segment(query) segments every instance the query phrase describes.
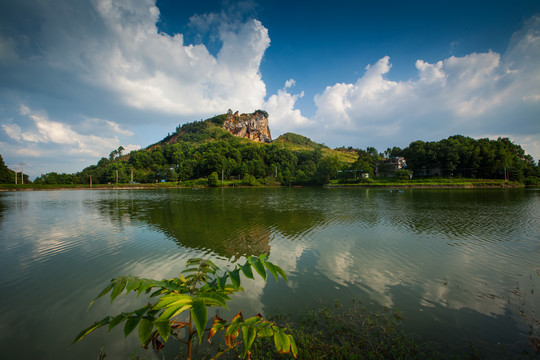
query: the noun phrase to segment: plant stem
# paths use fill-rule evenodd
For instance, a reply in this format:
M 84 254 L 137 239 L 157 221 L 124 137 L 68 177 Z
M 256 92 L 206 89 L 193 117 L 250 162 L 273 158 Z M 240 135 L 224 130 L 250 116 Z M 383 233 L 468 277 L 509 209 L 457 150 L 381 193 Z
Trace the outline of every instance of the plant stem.
M 188 327 L 188 340 L 187 344 L 188 348 L 188 355 L 187 360 L 191 360 L 192 352 L 192 339 L 193 335 L 192 326 L 192 315 L 190 311 L 190 313 Z

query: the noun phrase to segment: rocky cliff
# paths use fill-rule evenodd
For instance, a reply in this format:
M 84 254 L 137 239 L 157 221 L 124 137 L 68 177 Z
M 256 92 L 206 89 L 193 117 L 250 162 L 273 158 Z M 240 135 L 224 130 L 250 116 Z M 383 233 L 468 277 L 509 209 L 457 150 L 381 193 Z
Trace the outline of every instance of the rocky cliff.
M 260 142 L 269 143 L 272 141 L 270 131 L 268 124 L 268 114 L 264 111 L 258 110 L 250 114 L 243 114 L 239 115 L 237 111 L 234 115 L 230 109 L 227 113 L 225 122 L 224 122 L 223 127 L 232 134 L 238 137 L 243 137 Z

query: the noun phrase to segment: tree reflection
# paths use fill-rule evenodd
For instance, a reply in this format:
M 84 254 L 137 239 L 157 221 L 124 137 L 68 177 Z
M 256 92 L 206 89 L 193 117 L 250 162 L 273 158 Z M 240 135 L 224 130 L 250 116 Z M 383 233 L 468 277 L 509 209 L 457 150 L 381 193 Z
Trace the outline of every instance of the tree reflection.
M 311 208 L 304 211 L 297 211 L 303 206 L 300 198 L 280 189 L 265 191 L 258 189 L 176 189 L 174 190 L 156 191 L 118 192 L 117 195 L 101 199 L 94 204 L 102 216 L 110 220 L 117 226 L 121 228 L 127 223 L 143 222 L 162 231 L 183 247 L 208 250 L 228 258 L 236 258 L 270 252 L 270 243 L 276 234 L 291 238 L 300 237 L 318 224 L 324 223 L 322 211 Z

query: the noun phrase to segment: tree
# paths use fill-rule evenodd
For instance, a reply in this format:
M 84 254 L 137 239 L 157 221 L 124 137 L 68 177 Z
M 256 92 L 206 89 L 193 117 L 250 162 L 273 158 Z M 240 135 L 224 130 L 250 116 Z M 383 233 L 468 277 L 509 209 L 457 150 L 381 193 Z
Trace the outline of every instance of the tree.
M 14 183 L 15 181 L 15 172 L 9 169 L 5 164 L 3 159 L 1 155 L 0 156 L 0 183 L 5 184 L 10 183 Z M 25 181 L 26 183 L 26 178 Z
M 208 177 L 207 182 L 209 187 L 217 187 L 219 184 L 219 178 L 217 172 L 212 172 Z
M 315 178 L 315 182 L 320 185 L 326 184 L 332 179 L 337 179 L 338 170 L 340 169 L 340 163 L 338 158 L 334 156 L 330 156 L 322 159 L 319 163 L 316 171 L 314 176 Z
M 113 150 L 109 155 L 109 161 L 111 161 L 112 162 L 115 158 L 118 153 L 118 150 Z
M 124 312 L 114 317 L 108 316 L 81 331 L 72 343 L 77 342 L 100 327 L 108 325 L 109 331 L 124 321 L 124 333 L 127 337 L 138 325 L 138 336 L 142 346 L 146 348 L 150 345 L 159 352 L 165 345 L 169 338 L 173 337 L 185 343 L 188 348 L 187 359 L 191 359 L 193 343 L 196 334 L 200 344 L 206 331 L 209 343 L 217 332 L 224 331 L 226 349 L 219 353 L 216 357 L 242 344 L 242 359 L 250 353 L 250 349 L 257 337 L 273 337 L 276 348 L 279 353 L 291 353 L 296 358 L 297 349 L 293 336 L 287 333 L 287 328 L 278 327 L 275 323 L 264 320 L 260 314 L 245 320 L 240 311 L 230 322 L 215 316 L 211 327 L 207 329 L 207 308 L 216 307 L 227 307 L 227 301 L 231 299 L 230 295 L 241 290 L 241 274 L 250 279 L 254 279 L 253 268 L 265 281 L 267 277 L 267 269 L 276 279 L 280 276 L 287 280 L 284 271 L 278 266 L 268 261 L 265 254 L 258 257 L 249 257 L 244 265 L 236 265 L 232 271 L 223 271 L 210 260 L 198 259 L 187 260 L 186 268 L 178 278 L 158 281 L 131 276 L 125 276 L 114 278 L 89 305 L 110 292 L 111 303 L 125 290 L 127 296 L 133 290 L 138 296 L 145 292 L 151 298 L 159 298 L 154 303 L 150 303 L 130 312 Z M 188 312 L 188 321 L 172 320 Z M 179 338 L 181 329 L 187 329 L 186 339 Z

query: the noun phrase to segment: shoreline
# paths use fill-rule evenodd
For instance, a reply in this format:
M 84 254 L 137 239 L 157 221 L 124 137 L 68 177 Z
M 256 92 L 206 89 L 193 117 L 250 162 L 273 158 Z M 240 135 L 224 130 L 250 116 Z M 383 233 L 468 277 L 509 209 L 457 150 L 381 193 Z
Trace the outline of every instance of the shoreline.
M 356 188 L 401 189 L 412 189 L 416 188 L 421 189 L 513 189 L 531 187 L 538 187 L 536 186 L 529 186 L 522 184 L 457 184 L 453 185 L 447 184 L 328 184 L 321 187 L 328 188 Z M 195 188 L 210 188 L 207 186 L 203 186 L 159 185 L 150 185 L 148 186 L 103 186 L 83 187 L 63 187 L 65 186 L 50 187 L 0 188 L 0 192 L 35 191 L 58 191 L 81 190 L 142 190 L 149 189 L 153 190 L 162 189 L 177 189 L 182 188 L 186 189 Z M 219 186 L 215 188 L 232 188 L 239 187 L 246 188 L 269 187 L 287 187 L 285 186 L 270 186 L 261 185 L 257 186 Z M 309 188 L 314 186 L 293 186 L 296 188 Z

